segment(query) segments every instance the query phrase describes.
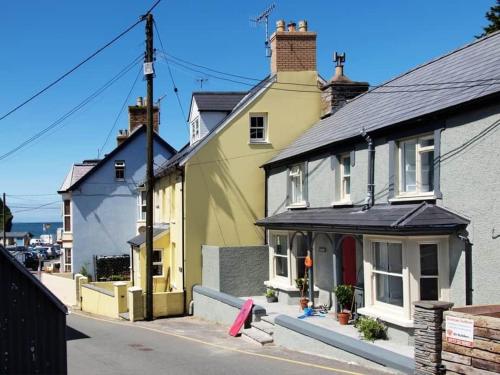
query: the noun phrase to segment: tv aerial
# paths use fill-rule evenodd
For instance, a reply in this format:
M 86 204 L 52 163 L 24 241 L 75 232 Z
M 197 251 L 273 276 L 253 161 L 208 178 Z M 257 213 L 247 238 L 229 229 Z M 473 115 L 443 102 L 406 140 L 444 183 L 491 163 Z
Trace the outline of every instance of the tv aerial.
M 256 25 L 264 24 L 265 28 L 265 38 L 266 57 L 271 57 L 271 49 L 269 45 L 269 16 L 274 9 L 275 9 L 276 5 L 274 3 L 269 6 L 269 7 L 256 17 L 254 18 L 250 18 L 250 21 Z

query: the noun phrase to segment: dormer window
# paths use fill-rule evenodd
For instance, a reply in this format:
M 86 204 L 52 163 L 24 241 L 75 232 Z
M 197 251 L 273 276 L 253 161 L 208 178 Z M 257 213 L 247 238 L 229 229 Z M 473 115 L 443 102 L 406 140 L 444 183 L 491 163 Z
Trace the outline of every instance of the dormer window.
M 420 195 L 431 194 L 434 190 L 434 137 L 432 135 L 399 141 L 399 189 L 400 195 Z
M 249 126 L 250 134 L 250 143 L 264 143 L 268 142 L 267 135 L 267 114 L 263 113 L 257 114 L 250 114 L 250 128 Z
M 191 137 L 191 144 L 194 143 L 200 139 L 200 118 L 198 117 L 192 121 L 190 125 Z
M 125 178 L 125 162 L 123 161 L 115 161 L 115 179 L 118 181 L 123 181 Z

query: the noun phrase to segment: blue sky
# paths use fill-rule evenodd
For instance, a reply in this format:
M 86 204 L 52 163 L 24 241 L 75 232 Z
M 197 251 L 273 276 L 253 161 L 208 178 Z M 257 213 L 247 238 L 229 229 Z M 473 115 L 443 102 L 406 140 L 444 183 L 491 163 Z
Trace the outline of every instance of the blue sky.
M 346 73 L 350 78 L 378 84 L 417 65 L 472 41 L 486 23 L 484 14 L 495 1 L 491 0 L 352 1 L 348 2 L 322 1 L 276 0 L 276 8 L 271 16 L 271 30 L 278 19 L 293 20 L 307 19 L 310 30 L 318 33 L 318 71 L 327 79 L 333 73 L 332 52 L 341 51 L 347 54 Z M 3 52 L 0 61 L 0 116 L 69 69 L 131 24 L 152 4 L 152 0 L 62 1 L 50 0 L 46 1 L 26 0 L 5 2 L 0 17 L 0 32 Z M 140 68 L 139 64 L 98 97 L 47 135 L 0 162 L 0 191 L 12 196 L 8 204 L 14 207 L 15 221 L 59 221 L 60 211 L 56 208 L 60 198 L 55 194 L 73 162 L 95 157 L 112 126 Z M 163 0 L 153 12 L 167 53 L 192 62 L 226 72 L 263 79 L 269 72 L 269 64 L 264 52 L 264 28 L 251 26 L 249 19 L 269 6 L 270 1 L 241 1 Z M 144 51 L 144 25 L 141 24 L 104 52 L 48 91 L 0 123 L 0 155 L 10 150 L 63 115 L 110 79 Z M 161 108 L 161 134 L 173 147 L 180 148 L 188 139 L 187 125 L 174 95 L 171 81 L 164 61 L 158 56 L 156 65 L 155 98 L 166 95 Z M 197 79 L 206 76 L 171 64 L 184 111 L 188 111 L 191 92 L 200 89 Z M 245 90 L 249 87 L 208 77 L 203 90 Z M 126 107 L 101 155 L 114 148 L 117 129 L 127 128 Z M 140 76 L 128 102 L 133 104 L 137 96 L 145 95 L 145 83 Z M 29 209 L 46 203 L 50 204 L 39 211 Z

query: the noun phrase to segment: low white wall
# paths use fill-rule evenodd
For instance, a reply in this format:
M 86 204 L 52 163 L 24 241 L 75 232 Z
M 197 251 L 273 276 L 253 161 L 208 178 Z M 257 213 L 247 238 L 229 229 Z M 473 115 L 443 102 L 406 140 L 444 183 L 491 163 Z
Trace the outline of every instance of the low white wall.
M 73 306 L 77 304 L 76 297 L 76 289 L 75 282 L 73 279 L 41 272 L 41 282 L 57 297 L 66 305 Z

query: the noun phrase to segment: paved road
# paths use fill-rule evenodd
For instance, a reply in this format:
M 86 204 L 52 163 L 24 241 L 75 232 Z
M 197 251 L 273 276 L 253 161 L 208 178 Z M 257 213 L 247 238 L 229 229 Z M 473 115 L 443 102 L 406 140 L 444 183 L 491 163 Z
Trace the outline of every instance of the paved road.
M 134 323 L 103 320 L 77 314 L 70 314 L 67 319 L 68 329 L 68 366 L 70 375 L 109 374 L 208 374 L 285 374 L 289 375 L 318 374 L 375 374 L 380 372 L 327 359 L 289 351 L 276 347 L 261 347 L 238 338 L 226 337 L 223 327 L 205 322 L 195 321 L 184 318 L 163 323 Z

